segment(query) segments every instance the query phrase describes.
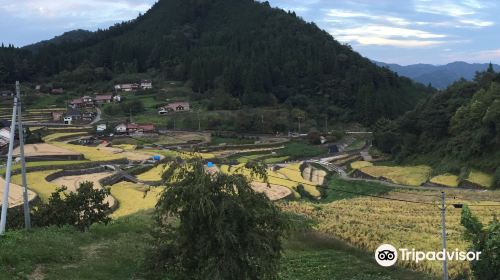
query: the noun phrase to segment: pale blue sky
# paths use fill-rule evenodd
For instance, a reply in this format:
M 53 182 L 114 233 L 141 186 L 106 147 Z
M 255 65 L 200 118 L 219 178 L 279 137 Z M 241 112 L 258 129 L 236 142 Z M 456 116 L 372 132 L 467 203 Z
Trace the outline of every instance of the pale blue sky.
M 341 42 L 350 44 L 356 51 L 369 58 L 385 62 L 405 64 L 422 63 L 441 64 L 458 60 L 470 62 L 491 62 L 500 63 L 500 16 L 500 1 L 492 0 L 307 0 L 270 0 L 271 5 L 288 10 L 293 10 L 307 21 L 313 21 L 321 28 L 326 30 Z M 46 0 L 0 0 L 0 42 L 11 43 L 20 46 L 51 38 L 66 31 L 80 28 L 91 30 L 108 27 L 114 23 L 134 18 L 141 12 L 146 12 L 156 0 L 66 0 L 62 1 Z

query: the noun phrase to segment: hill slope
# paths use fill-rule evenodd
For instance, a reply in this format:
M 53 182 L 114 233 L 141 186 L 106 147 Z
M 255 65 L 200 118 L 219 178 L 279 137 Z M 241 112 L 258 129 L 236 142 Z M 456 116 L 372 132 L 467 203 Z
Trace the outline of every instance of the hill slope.
M 35 72 L 43 77 L 49 77 L 65 71 L 65 81 L 81 83 L 110 78 L 106 75 L 99 76 L 103 68 L 115 74 L 142 72 L 154 69 L 170 79 L 191 81 L 193 90 L 207 97 L 220 98 L 222 107 L 255 106 L 273 106 L 277 104 L 284 104 L 316 114 L 324 114 L 345 120 L 356 120 L 370 123 L 381 117 L 393 118 L 412 108 L 430 89 L 415 84 L 408 79 L 399 77 L 389 70 L 380 68 L 348 47 L 337 42 L 326 32 L 321 30 L 314 24 L 305 22 L 294 14 L 271 8 L 267 2 L 261 3 L 251 0 L 160 0 L 144 15 L 132 21 L 116 25 L 107 30 L 97 32 L 82 42 L 67 42 L 56 45 L 52 44 L 39 46 L 37 54 L 22 53 L 29 69 L 14 69 L 24 67 L 22 63 L 3 62 L 11 72 L 3 81 L 11 81 L 15 78 L 26 80 L 34 77 L 29 74 Z M 3 58 L 0 50 L 0 65 Z
M 377 146 L 386 152 L 391 152 L 403 161 L 415 161 L 434 165 L 437 171 L 452 172 L 457 174 L 464 173 L 464 168 L 476 168 L 491 172 L 497 170 L 498 184 L 500 184 L 500 75 L 490 70 L 481 74 L 472 82 L 465 81 L 457 82 L 444 91 L 437 94 L 396 121 L 381 121 L 377 123 L 377 129 L 375 135 L 375 142 Z
M 400 75 L 410 78 L 417 82 L 424 84 L 430 84 L 439 89 L 443 89 L 462 78 L 468 80 L 472 80 L 475 76 L 477 72 L 483 72 L 488 68 L 489 64 L 482 64 L 476 63 L 472 64 L 464 62 L 455 62 L 444 65 L 418 64 L 403 66 L 396 64 L 389 64 L 381 62 L 376 62 L 377 65 L 388 68 L 396 72 Z M 500 65 L 493 64 L 493 66 L 496 71 L 500 71 Z

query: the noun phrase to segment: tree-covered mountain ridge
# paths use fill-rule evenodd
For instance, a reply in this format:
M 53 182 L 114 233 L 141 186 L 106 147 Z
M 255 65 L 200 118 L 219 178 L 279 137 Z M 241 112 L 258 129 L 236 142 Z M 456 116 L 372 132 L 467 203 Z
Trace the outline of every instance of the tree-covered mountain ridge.
M 395 121 L 381 120 L 376 124 L 375 143 L 383 151 L 392 153 L 399 160 L 403 162 L 416 162 L 430 164 L 436 167 L 436 172 L 451 172 L 457 174 L 466 174 L 468 169 L 478 169 L 490 172 L 495 172 L 497 187 L 500 187 L 500 74 L 495 72 L 491 66 L 486 72 L 479 73 L 473 81 L 460 81 L 416 106 L 416 108 Z
M 230 109 L 244 106 L 253 107 L 283 104 L 309 112 L 313 115 L 325 115 L 340 120 L 372 123 L 381 117 L 394 118 L 413 108 L 420 99 L 426 97 L 432 90 L 401 77 L 387 69 L 380 68 L 345 45 L 335 41 L 331 35 L 320 29 L 313 23 L 307 23 L 293 13 L 270 7 L 269 3 L 249 0 L 160 0 L 145 14 L 132 21 L 116 25 L 106 30 L 99 30 L 84 40 L 42 44 L 30 51 L 26 49 L 3 48 L 0 52 L 0 82 L 43 79 L 63 73 L 66 82 L 90 83 L 105 79 L 112 79 L 114 74 L 145 72 L 153 69 L 169 79 L 189 81 L 194 91 L 207 98 L 218 98 L 221 109 Z

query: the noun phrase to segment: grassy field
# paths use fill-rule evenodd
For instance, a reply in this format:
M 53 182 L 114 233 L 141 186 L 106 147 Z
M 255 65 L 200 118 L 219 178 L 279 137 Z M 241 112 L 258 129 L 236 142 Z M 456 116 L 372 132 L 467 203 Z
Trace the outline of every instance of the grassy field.
M 440 230 L 440 216 L 439 209 L 431 204 L 438 202 L 439 198 L 439 191 L 398 190 L 375 183 L 345 181 L 335 177 L 330 180 L 326 199 L 320 203 L 294 202 L 282 203 L 284 209 L 296 214 L 298 213 L 317 221 L 316 230 L 329 236 L 335 236 L 361 249 L 372 252 L 381 244 L 388 243 L 398 247 L 414 248 L 418 250 L 429 251 L 437 251 L 441 248 Z M 460 210 L 449 206 L 446 212 L 448 240 L 448 248 L 465 250 L 471 245 L 464 240 L 460 223 Z M 471 205 L 500 205 L 500 203 L 487 200 L 498 200 L 500 193 L 464 193 L 451 189 L 447 192 L 448 204 L 465 202 Z M 423 262 L 418 264 L 399 262 L 400 265 L 430 273 L 438 277 L 441 272 L 441 262 Z M 500 207 L 477 207 L 471 206 L 473 213 L 479 216 L 482 221 L 487 223 L 496 215 L 500 215 Z M 450 275 L 452 279 L 462 272 L 469 272 L 468 262 L 451 261 L 449 265 Z M 358 193 L 381 196 L 396 199 L 425 202 L 430 204 L 418 204 L 363 196 L 352 193 Z M 343 189 L 351 193 L 342 193 Z
M 138 185 L 132 183 L 126 182 L 121 182 L 110 187 L 111 195 L 117 200 L 119 204 L 118 209 L 111 215 L 115 218 L 126 216 L 132 214 L 145 210 L 151 209 L 155 207 L 159 195 L 163 190 L 163 188 L 157 187 L 149 187 Z
M 56 280 L 75 279 L 104 279 L 108 280 L 137 279 L 147 279 L 146 274 L 147 264 L 145 260 L 150 249 L 151 237 L 149 233 L 152 223 L 150 212 L 140 212 L 133 215 L 117 219 L 106 225 L 95 225 L 85 234 L 70 228 L 57 228 L 35 229 L 31 232 L 17 231 L 9 231 L 0 240 L 0 279 L 52 279 Z M 308 235 L 301 237 L 291 237 L 284 244 L 285 249 L 279 279 L 288 280 L 321 280 L 344 279 L 353 280 L 430 279 L 429 276 L 397 268 L 383 269 L 374 262 L 370 254 L 354 250 L 340 243 Z

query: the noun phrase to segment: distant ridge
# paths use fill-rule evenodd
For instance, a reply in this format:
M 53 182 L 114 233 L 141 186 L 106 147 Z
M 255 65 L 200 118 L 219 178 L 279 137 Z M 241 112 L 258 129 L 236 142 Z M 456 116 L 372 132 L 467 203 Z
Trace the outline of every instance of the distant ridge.
M 473 64 L 460 61 L 454 62 L 444 65 L 416 64 L 405 66 L 397 64 L 391 64 L 375 61 L 376 64 L 382 67 L 386 67 L 402 76 L 410 78 L 417 82 L 425 84 L 431 84 L 436 88 L 443 89 L 462 78 L 468 80 L 472 80 L 475 76 L 476 72 L 480 72 L 485 71 L 488 67 L 488 63 L 481 64 L 477 63 L 473 63 Z M 500 71 L 500 65 L 494 64 L 493 66 L 496 72 Z

